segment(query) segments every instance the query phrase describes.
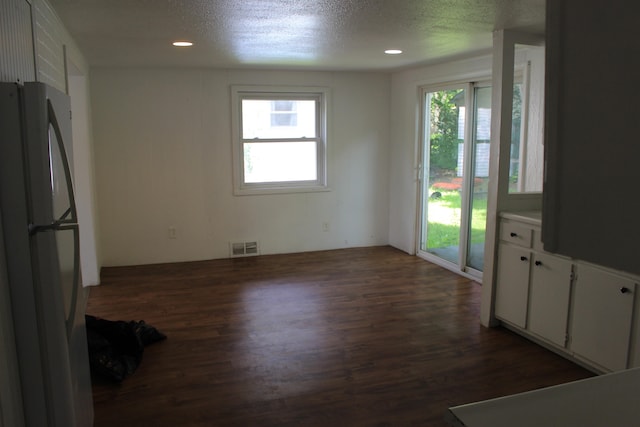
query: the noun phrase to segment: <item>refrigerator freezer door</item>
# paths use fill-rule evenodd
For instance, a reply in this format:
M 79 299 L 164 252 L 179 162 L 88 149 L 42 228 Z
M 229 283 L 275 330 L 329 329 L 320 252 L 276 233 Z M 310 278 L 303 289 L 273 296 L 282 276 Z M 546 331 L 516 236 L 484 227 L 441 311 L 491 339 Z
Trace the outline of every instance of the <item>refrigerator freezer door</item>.
M 51 251 L 42 255 L 57 258 L 58 270 L 60 274 L 59 287 L 62 293 L 62 302 L 68 339 L 71 335 L 80 288 L 79 281 L 79 241 L 77 220 L 71 173 L 67 147 L 71 147 L 71 128 L 69 124 L 70 102 L 69 97 L 42 84 L 30 83 L 25 86 L 25 107 L 28 118 L 38 118 L 27 124 L 27 151 L 30 189 L 30 232 L 33 237 L 40 232 L 52 232 L 56 234 L 56 247 Z M 56 293 L 52 298 L 58 298 Z M 52 304 L 58 303 L 53 299 Z
M 70 100 L 66 95 L 41 83 L 28 83 L 24 86 L 26 121 L 25 131 L 31 200 L 30 205 L 30 220 L 34 227 L 45 229 L 64 223 L 76 223 L 77 221 L 73 192 L 71 168 L 72 138 L 70 120 Z

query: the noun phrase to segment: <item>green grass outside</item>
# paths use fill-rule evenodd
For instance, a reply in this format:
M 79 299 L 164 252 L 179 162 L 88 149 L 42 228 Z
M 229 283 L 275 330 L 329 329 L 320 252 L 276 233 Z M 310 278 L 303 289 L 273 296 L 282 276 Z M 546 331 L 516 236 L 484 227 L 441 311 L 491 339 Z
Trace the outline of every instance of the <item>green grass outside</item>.
M 461 197 L 459 191 L 446 191 L 438 190 L 443 196 L 437 199 L 429 199 L 428 210 L 427 239 L 427 248 L 432 249 L 453 246 L 459 246 L 460 242 L 460 231 L 459 227 L 461 214 Z M 485 197 L 474 200 L 471 218 L 471 244 L 484 242 L 485 238 L 486 221 L 487 201 Z

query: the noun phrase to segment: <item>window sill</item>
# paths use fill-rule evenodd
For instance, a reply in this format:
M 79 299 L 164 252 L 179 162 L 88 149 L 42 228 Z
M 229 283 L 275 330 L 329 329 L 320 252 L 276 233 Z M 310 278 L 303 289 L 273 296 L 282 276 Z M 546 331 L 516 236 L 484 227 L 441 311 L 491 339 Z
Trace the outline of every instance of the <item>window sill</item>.
M 326 192 L 330 192 L 331 188 L 327 186 L 305 186 L 303 187 L 270 187 L 248 188 L 239 188 L 234 189 L 234 196 L 264 195 L 277 194 L 309 193 Z

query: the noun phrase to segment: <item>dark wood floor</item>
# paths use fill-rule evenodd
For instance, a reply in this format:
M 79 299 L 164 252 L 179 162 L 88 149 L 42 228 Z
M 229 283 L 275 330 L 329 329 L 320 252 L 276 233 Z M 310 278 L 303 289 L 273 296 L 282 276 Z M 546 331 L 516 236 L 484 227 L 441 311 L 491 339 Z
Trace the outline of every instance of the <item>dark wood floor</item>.
M 119 386 L 94 380 L 95 426 L 444 426 L 444 413 L 451 406 L 543 387 L 593 376 L 590 372 L 502 328 L 488 329 L 479 325 L 480 285 L 429 263 L 389 247 L 378 247 L 240 259 L 103 269 L 102 286 L 92 289 L 87 313 L 113 320 L 144 320 L 169 335 L 167 340 L 147 347 L 140 368 Z

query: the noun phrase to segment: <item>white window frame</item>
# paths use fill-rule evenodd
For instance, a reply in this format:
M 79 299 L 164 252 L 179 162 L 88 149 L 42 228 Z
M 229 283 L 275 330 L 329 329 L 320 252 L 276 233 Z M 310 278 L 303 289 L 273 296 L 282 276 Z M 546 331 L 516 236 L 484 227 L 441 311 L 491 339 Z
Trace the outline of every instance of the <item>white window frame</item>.
M 330 93 L 328 88 L 320 87 L 274 86 L 239 86 L 233 85 L 231 89 L 231 101 L 233 173 L 234 195 L 241 195 L 328 191 L 327 180 L 327 117 Z M 317 102 L 316 115 L 317 134 L 315 138 L 280 138 L 276 140 L 270 139 L 242 139 L 242 99 L 290 100 L 298 98 L 307 100 L 311 97 L 316 98 Z M 286 142 L 309 141 L 310 139 L 316 141 L 316 180 L 304 181 L 290 181 L 249 183 L 245 182 L 244 171 L 244 154 L 243 149 L 245 143 L 268 142 Z

